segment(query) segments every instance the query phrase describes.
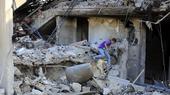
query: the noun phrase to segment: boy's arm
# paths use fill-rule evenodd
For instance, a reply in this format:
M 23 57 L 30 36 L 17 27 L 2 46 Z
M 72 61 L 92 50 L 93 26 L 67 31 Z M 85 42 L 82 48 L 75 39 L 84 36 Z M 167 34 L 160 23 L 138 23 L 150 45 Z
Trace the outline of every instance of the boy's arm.
M 109 48 L 105 42 L 104 46 L 105 44 L 105 49 L 108 50 L 109 50 Z

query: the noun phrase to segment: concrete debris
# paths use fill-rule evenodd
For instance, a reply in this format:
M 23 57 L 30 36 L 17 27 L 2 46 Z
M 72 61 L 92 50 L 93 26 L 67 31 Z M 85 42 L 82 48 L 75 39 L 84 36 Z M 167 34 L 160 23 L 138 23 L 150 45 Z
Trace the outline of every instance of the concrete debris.
M 93 77 L 93 75 L 92 68 L 90 63 L 86 63 L 88 64 L 83 64 L 70 67 L 66 68 L 66 75 L 68 80 L 72 82 L 77 82 L 81 83 L 86 82 Z
M 15 47 L 14 56 L 14 63 L 16 64 L 20 64 L 32 66 L 34 63 L 34 65 L 49 64 L 57 64 L 61 63 L 65 61 L 70 61 L 76 63 L 91 63 L 92 61 L 92 57 L 90 56 L 95 55 L 92 52 L 90 47 L 86 46 L 79 46 L 81 47 L 71 45 L 67 46 L 54 46 L 47 48 L 42 47 L 44 46 L 42 43 L 41 47 L 36 47 L 29 49 L 21 45 L 20 47 Z M 37 43 L 33 41 L 32 44 Z M 36 46 L 35 44 L 34 46 Z
M 22 93 L 21 88 L 20 87 L 23 82 L 21 81 L 15 81 L 14 84 L 14 89 L 15 93 L 18 93 L 16 94 L 21 95 Z M 1 94 L 0 93 L 0 95 L 1 95 Z
M 48 80 L 43 71 L 43 68 L 39 68 L 39 74 L 38 76 L 32 75 L 32 77 L 27 77 L 21 76 L 23 77 L 23 81 L 15 81 L 14 87 L 15 91 L 16 94 L 17 92 L 17 95 L 77 95 L 88 94 L 97 95 L 103 93 L 103 95 L 111 95 L 109 94 L 116 95 L 169 95 L 158 92 L 147 92 L 145 89 L 145 87 L 140 86 L 130 83 L 130 81 L 116 77 L 111 76 L 107 75 L 105 79 L 96 78 L 94 77 L 86 82 L 82 83 L 80 83 L 72 82 L 74 83 L 59 81 L 60 80 L 56 81 Z M 66 80 L 67 80 L 65 77 L 61 76 L 61 79 Z M 142 92 L 144 94 L 134 94 L 136 93 Z M 85 65 L 87 65 L 86 63 Z
M 96 95 L 100 95 L 101 93 L 104 95 L 167 95 L 162 93 L 156 92 L 150 92 L 146 91 L 144 87 L 140 86 L 130 83 L 130 81 L 126 80 L 126 77 L 121 77 L 122 73 L 126 75 L 126 66 L 128 47 L 128 43 L 125 39 L 118 42 L 114 48 L 114 55 L 117 60 L 114 62 L 112 62 L 111 68 L 112 69 L 106 72 L 106 68 L 105 63 L 106 63 L 103 59 L 96 61 L 91 58 L 96 55 L 94 48 L 90 47 L 87 41 L 77 42 L 67 46 L 58 46 L 49 44 L 41 40 L 32 41 L 27 37 L 21 37 L 19 41 L 15 46 L 14 57 L 14 64 L 16 65 L 15 70 L 15 77 L 14 90 L 17 95 L 81 95 L 85 94 Z M 33 47 L 29 47 L 25 44 L 29 44 L 27 42 L 31 43 Z M 141 92 L 143 94 L 135 94 Z M 81 64 L 75 64 L 79 62 Z
M 90 91 L 90 87 L 83 86 L 82 89 L 83 93 L 84 92 Z
M 89 46 L 89 44 L 87 40 L 82 40 L 84 41 L 76 42 L 69 45 L 74 46 L 80 47 L 78 46 Z
M 68 85 L 60 84 L 61 90 L 61 92 L 70 92 L 70 87 Z
M 75 92 L 80 92 L 82 87 L 81 88 L 81 84 L 77 83 L 72 83 L 71 86 Z
M 107 94 L 111 93 L 111 89 L 107 88 L 104 88 L 103 91 L 103 95 L 109 95 Z
M 165 1 L 157 0 L 78 0 L 78 2 L 74 3 L 74 9 L 83 9 L 98 8 L 107 8 L 122 7 L 126 7 L 128 6 L 135 7 L 136 9 L 140 9 L 142 11 L 149 10 L 147 9 L 151 8 L 151 6 L 160 8 L 160 9 L 164 10 L 164 11 L 168 9 L 170 5 L 169 4 L 169 0 L 163 0 Z M 57 0 L 59 1 L 54 4 L 51 5 L 55 5 L 50 9 L 55 8 L 61 10 L 61 9 L 66 10 L 64 9 L 69 8 L 70 4 L 71 3 L 73 2 L 69 0 Z M 158 6 L 159 5 L 161 6 Z
M 126 6 L 131 5 L 129 6 L 134 6 L 138 8 L 139 8 L 143 5 L 141 4 L 144 4 L 149 1 L 151 0 L 80 0 L 79 3 L 73 8 L 89 8 L 104 7 L 115 7 Z M 59 9 L 64 8 L 68 8 L 70 3 L 71 3 L 71 1 L 65 0 L 63 1 L 59 2 L 61 3 L 56 4 L 55 8 L 61 8 Z
M 170 1 L 168 0 L 164 0 L 166 1 L 161 2 L 160 9 L 161 11 L 165 11 L 168 10 L 169 6 L 170 8 Z
M 16 67 L 14 67 L 14 75 L 19 76 L 23 75 L 20 70 Z
M 40 91 L 35 89 L 32 89 L 31 95 L 44 95 L 43 92 Z
M 162 93 L 155 91 L 151 94 L 154 95 L 164 95 Z

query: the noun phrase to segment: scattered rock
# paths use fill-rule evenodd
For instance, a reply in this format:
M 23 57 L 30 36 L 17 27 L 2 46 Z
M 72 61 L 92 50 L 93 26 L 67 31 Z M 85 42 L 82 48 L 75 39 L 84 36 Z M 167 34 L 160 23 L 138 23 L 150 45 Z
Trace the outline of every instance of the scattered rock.
M 20 86 L 22 93 L 32 92 L 30 91 L 32 90 L 30 86 L 30 85 L 23 84 Z
M 112 70 L 114 69 L 110 70 L 108 76 L 111 76 L 118 77 L 120 73 L 119 72 L 118 70 Z
M 116 58 L 120 58 L 118 62 L 120 64 L 116 64 L 112 65 L 112 69 L 109 71 L 108 75 L 106 75 L 104 70 L 105 68 L 104 63 L 105 65 L 105 61 L 99 60 L 96 64 L 92 58 L 94 54 L 86 41 L 78 42 L 68 46 L 53 46 L 49 45 L 49 47 L 45 48 L 44 47 L 44 43 L 41 39 L 35 42 L 31 42 L 29 38 L 26 38 L 22 41 L 20 40 L 21 43 L 29 42 L 38 45 L 33 48 L 29 49 L 24 46 L 17 46 L 15 47 L 14 58 L 14 63 L 16 64 L 20 64 L 28 66 L 36 66 L 37 70 L 36 75 L 32 74 L 33 75 L 28 77 L 28 76 L 21 72 L 23 70 L 19 70 L 16 66 L 15 69 L 15 75 L 19 76 L 23 75 L 20 79 L 23 81 L 15 81 L 14 88 L 15 92 L 19 95 L 62 95 L 66 94 L 68 95 L 91 94 L 97 95 L 99 91 L 105 95 L 111 94 L 116 95 L 118 95 L 122 93 L 132 95 L 134 95 L 130 93 L 134 93 L 138 91 L 144 91 L 142 87 L 132 84 L 127 80 L 119 78 L 118 77 L 122 74 L 120 73 L 125 73 L 126 71 L 121 72 L 125 67 L 126 66 L 128 45 L 126 40 L 123 41 L 117 45 L 117 48 L 121 48 L 121 54 L 116 54 Z M 71 61 L 71 64 L 72 62 L 74 66 L 68 67 L 64 66 L 60 69 L 55 70 L 50 68 L 50 71 L 49 69 L 48 71 L 46 67 L 44 68 L 40 66 L 54 66 L 54 64 L 58 64 L 66 61 Z M 145 95 L 165 95 L 163 94 L 155 91 L 155 92 L 147 94 Z M 55 77 L 60 80 L 51 81 L 49 76 Z M 84 64 L 76 65 L 73 63 L 86 63 Z M 105 78 L 101 79 L 100 76 L 105 76 Z M 69 85 L 68 81 L 73 82 L 73 83 Z M 101 1 L 99 0 L 101 4 L 102 3 L 106 0 Z M 80 84 L 78 83 L 82 83 L 82 85 Z M 124 67 L 122 65 L 123 63 Z M 57 76 L 54 75 L 57 74 Z M 51 72 L 46 72 L 49 71 Z
M 75 92 L 80 92 L 81 90 L 81 84 L 77 83 L 72 83 L 71 86 Z
M 16 67 L 14 67 L 14 75 L 19 76 L 23 75 L 20 70 Z
M 165 95 L 159 92 L 156 91 L 151 94 L 153 95 Z
M 32 66 L 34 64 L 38 65 L 45 64 L 58 64 L 65 61 L 69 61 L 77 63 L 91 63 L 93 61 L 90 55 L 93 55 L 92 51 L 91 53 L 91 48 L 88 46 L 77 46 L 72 45 L 68 46 L 55 46 L 47 48 L 39 47 L 41 46 L 29 49 L 23 46 L 24 47 L 15 47 L 15 50 L 13 55 L 14 57 L 14 64 L 20 64 Z
M 33 88 L 31 94 L 34 95 L 44 95 L 44 93 L 38 90 L 34 89 Z
M 109 88 L 103 88 L 103 95 L 109 95 L 107 94 L 111 93 L 111 89 Z
M 61 92 L 70 92 L 71 91 L 69 86 L 67 85 L 61 84 L 59 85 L 61 89 Z
M 23 82 L 21 81 L 15 81 L 14 84 L 14 89 L 15 93 L 18 93 L 16 94 L 21 95 L 22 93 L 21 88 L 20 87 Z M 1 95 L 1 94 L 0 93 L 0 95 Z
M 82 89 L 83 93 L 85 90 L 85 92 L 90 91 L 90 87 L 83 86 Z

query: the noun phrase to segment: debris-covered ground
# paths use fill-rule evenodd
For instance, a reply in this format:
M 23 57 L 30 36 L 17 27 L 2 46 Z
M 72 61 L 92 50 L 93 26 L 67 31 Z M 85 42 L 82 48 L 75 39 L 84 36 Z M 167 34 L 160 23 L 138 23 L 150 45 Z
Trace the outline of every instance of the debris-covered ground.
M 106 71 L 105 60 L 103 59 L 97 61 L 92 58 L 97 54 L 97 50 L 91 46 L 86 40 L 84 41 L 78 42 L 65 46 L 60 46 L 53 44 L 48 43 L 42 39 L 32 40 L 29 36 L 25 36 L 33 33 L 38 28 L 43 25 L 52 18 L 56 15 L 54 11 L 48 12 L 53 9 L 65 11 L 69 8 L 72 2 L 74 9 L 93 9 L 98 8 L 100 13 L 101 8 L 124 7 L 135 7 L 135 9 L 139 9 L 141 11 L 147 11 L 148 8 L 159 8 L 159 11 L 167 11 L 170 5 L 169 0 L 165 0 L 162 2 L 159 0 L 79 0 L 73 4 L 75 0 L 55 0 L 41 10 L 41 9 L 34 13 L 30 14 L 14 24 L 14 39 L 18 41 L 14 43 L 14 53 L 13 53 L 15 69 L 15 78 L 14 89 L 16 95 L 169 95 L 170 91 L 161 88 L 153 87 L 149 85 L 145 86 L 138 85 L 130 81 L 126 80 L 127 71 L 126 69 L 126 65 L 128 57 L 128 41 L 125 39 L 119 39 L 117 43 L 113 47 L 114 49 L 110 50 L 112 58 L 112 68 L 108 71 Z M 39 0 L 41 5 L 51 0 Z M 30 7 L 33 3 L 30 3 Z M 26 27 L 24 29 L 24 23 Z M 24 37 L 17 37 L 22 36 Z
M 122 68 L 121 63 L 124 58 L 123 55 L 126 54 L 126 41 L 124 40 L 118 42 L 116 47 L 115 52 L 112 56 L 112 69 L 107 72 L 105 71 L 104 60 L 95 61 L 93 58 L 97 53 L 96 49 L 90 47 L 87 41 L 83 41 L 74 43 L 67 46 L 60 46 L 52 45 L 41 40 L 32 41 L 28 35 L 24 37 L 20 37 L 17 43 L 15 43 L 14 59 L 15 69 L 15 77 L 14 90 L 17 95 L 168 95 L 162 90 L 157 90 L 148 87 L 146 88 L 142 86 L 136 85 L 127 80 L 120 78 L 122 73 L 127 73 L 123 72 Z
M 65 46 L 59 46 L 53 45 L 53 46 L 50 44 L 44 42 L 46 41 L 38 40 L 36 41 L 31 41 L 33 42 L 27 41 L 19 43 L 21 42 L 19 40 L 17 44 L 16 45 L 14 54 L 17 56 L 14 56 L 14 61 L 15 63 L 19 63 L 27 65 L 46 64 L 56 64 L 60 63 L 64 61 L 69 61 L 77 63 L 90 63 L 91 59 L 90 55 L 92 55 L 91 49 L 90 47 L 81 45 L 77 46 L 73 45 Z M 26 38 L 28 37 L 29 36 L 25 37 L 23 38 L 25 38 L 28 40 L 31 40 Z M 21 44 L 25 47 L 20 47 L 21 45 Z M 84 43 L 85 44 L 86 44 L 85 40 Z M 25 39 L 20 39 L 23 40 Z

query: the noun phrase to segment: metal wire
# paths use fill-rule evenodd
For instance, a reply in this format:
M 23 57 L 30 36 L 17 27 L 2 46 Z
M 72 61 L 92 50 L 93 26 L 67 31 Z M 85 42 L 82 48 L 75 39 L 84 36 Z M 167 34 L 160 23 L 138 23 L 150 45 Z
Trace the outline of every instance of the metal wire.
M 75 4 L 79 2 L 75 2 L 79 0 L 73 0 L 71 4 L 70 4 L 68 9 L 67 10 L 64 14 L 60 22 L 59 21 L 60 24 L 58 28 L 57 25 L 47 40 L 48 43 L 49 41 L 49 43 L 54 39 L 56 35 L 60 35 L 59 34 L 61 30 L 60 30 L 65 21 L 65 18 L 68 16 L 75 5 Z M 57 33 L 56 34 L 56 32 L 57 32 Z
M 58 30 L 61 29 L 62 25 L 64 24 L 65 17 L 68 16 L 72 9 L 73 9 L 74 6 L 74 3 L 76 0 L 73 0 L 73 2 L 69 6 L 68 10 L 64 13 L 64 15 L 61 21 L 60 21 L 61 24 L 59 25 L 59 27 L 56 26 L 49 38 L 47 39 L 48 42 L 51 42 L 54 39 L 57 34 L 55 35 L 56 32 L 58 32 L 58 35 L 60 31 Z M 49 39 L 51 39 L 51 41 Z M 58 28 L 58 29 L 57 28 Z M 52 39 L 51 38 L 52 38 Z

